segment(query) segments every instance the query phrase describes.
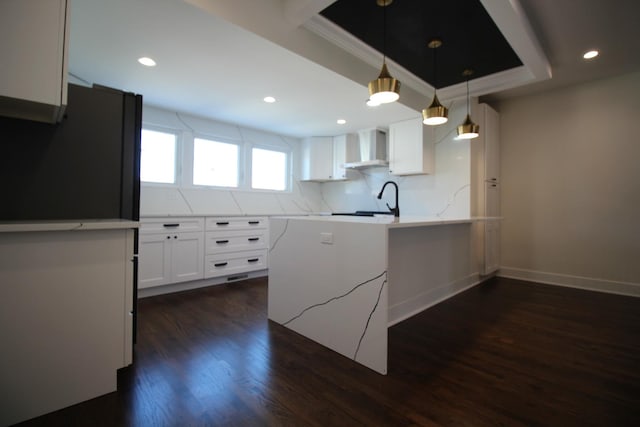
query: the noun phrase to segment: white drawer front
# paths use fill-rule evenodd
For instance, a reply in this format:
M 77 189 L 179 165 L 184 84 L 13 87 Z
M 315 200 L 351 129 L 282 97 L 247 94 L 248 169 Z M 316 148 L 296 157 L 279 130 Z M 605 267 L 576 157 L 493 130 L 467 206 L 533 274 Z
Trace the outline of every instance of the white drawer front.
M 266 250 L 254 251 L 240 252 L 206 256 L 205 265 L 205 278 L 224 276 L 239 273 L 267 269 L 267 250 Z
M 142 218 L 139 230 L 141 234 L 172 232 L 183 232 L 204 231 L 204 217 L 166 217 L 164 218 Z
M 212 231 L 206 232 L 206 254 L 210 255 L 228 252 L 267 249 L 267 233 L 265 229 L 257 229 L 255 230 L 240 230 Z
M 263 229 L 267 228 L 268 222 L 266 218 L 262 217 L 206 217 L 206 230 L 209 231 L 228 230 L 230 229 L 234 230 L 243 229 Z

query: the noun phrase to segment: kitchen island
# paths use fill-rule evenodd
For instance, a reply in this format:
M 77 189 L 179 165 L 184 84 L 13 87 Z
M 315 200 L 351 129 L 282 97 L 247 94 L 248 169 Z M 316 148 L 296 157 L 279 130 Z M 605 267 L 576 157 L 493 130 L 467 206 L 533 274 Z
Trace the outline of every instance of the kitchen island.
M 382 374 L 387 374 L 387 328 L 411 316 L 480 282 L 478 264 L 474 253 L 473 224 L 486 218 L 473 218 L 395 217 L 384 215 L 375 217 L 341 216 L 275 217 L 270 219 L 270 229 L 268 315 L 270 319 Z

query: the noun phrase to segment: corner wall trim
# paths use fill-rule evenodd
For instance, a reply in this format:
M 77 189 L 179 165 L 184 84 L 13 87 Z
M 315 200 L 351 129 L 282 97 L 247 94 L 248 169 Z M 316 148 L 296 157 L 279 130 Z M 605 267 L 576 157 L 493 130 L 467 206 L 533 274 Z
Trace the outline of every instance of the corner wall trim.
M 501 267 L 496 276 L 507 278 L 536 282 L 545 284 L 562 286 L 608 293 L 629 296 L 640 297 L 640 283 L 623 282 L 569 275 L 516 268 L 512 267 Z

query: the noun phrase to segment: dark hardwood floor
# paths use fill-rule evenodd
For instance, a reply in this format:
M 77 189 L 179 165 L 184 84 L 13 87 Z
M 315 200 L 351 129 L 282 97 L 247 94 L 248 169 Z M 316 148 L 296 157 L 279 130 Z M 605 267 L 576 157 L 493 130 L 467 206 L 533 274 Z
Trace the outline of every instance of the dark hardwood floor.
M 119 372 L 119 391 L 27 422 L 23 426 L 490 426 L 640 426 L 640 299 L 502 279 L 490 280 L 389 329 L 389 374 L 384 377 L 266 319 L 266 278 L 140 300 L 139 329 L 134 365 Z

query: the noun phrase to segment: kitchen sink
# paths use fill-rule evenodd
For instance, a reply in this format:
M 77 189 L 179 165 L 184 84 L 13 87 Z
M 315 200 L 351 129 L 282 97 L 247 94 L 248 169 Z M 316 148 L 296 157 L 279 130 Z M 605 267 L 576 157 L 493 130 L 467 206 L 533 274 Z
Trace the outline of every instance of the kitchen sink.
M 332 213 L 332 215 L 347 216 L 367 216 L 372 217 L 376 215 L 393 215 L 394 213 L 390 211 L 373 211 L 357 210 L 359 211 L 344 213 Z

